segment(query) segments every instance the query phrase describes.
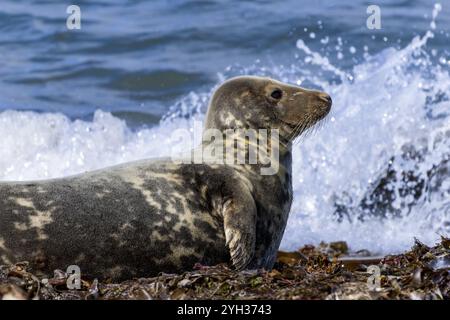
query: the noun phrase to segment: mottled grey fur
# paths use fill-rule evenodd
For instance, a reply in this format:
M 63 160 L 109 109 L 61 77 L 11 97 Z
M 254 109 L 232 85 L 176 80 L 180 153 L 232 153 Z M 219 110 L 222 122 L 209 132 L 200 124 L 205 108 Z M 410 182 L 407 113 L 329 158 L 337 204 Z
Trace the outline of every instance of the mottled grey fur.
M 258 128 L 279 129 L 281 137 L 280 169 L 276 175 L 262 176 L 257 165 L 182 164 L 167 160 L 141 161 L 65 178 L 35 182 L 0 182 L 0 264 L 29 260 L 33 267 L 49 274 L 55 269 L 63 269 L 70 265 L 79 265 L 84 276 L 117 279 L 155 275 L 160 272 L 177 272 L 191 269 L 197 262 L 207 265 L 230 262 L 237 268 L 272 268 L 287 220 L 292 200 L 291 153 L 291 141 L 303 131 L 325 116 L 331 105 L 330 98 L 321 92 L 309 91 L 265 78 L 241 77 L 229 80 L 217 89 L 211 101 L 205 127 L 222 130 L 240 128 Z M 281 99 L 271 98 L 271 92 L 278 88 L 284 93 Z

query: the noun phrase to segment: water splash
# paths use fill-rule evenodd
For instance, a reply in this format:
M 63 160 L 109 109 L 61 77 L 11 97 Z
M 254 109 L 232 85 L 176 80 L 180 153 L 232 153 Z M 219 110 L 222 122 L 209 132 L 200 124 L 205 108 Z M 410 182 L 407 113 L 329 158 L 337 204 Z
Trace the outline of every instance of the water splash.
M 330 92 L 335 104 L 329 124 L 312 138 L 303 141 L 294 149 L 294 191 L 296 195 L 283 243 L 286 248 L 293 249 L 306 242 L 333 241 L 339 239 L 346 240 L 356 249 L 367 248 L 376 252 L 393 252 L 406 249 L 416 237 L 431 244 L 442 235 L 450 234 L 450 117 L 450 77 L 448 71 L 431 62 L 425 48 L 428 40 L 435 35 L 429 30 L 424 36 L 414 38 L 409 45 L 400 50 L 390 48 L 354 67 L 352 71 L 353 77 L 339 72 L 342 81 L 339 85 L 323 84 L 324 90 Z M 380 203 L 370 211 L 363 203 L 381 180 L 383 187 L 392 194 L 392 203 Z M 304 42 L 296 46 L 312 58 L 304 61 L 320 64 L 324 70 L 336 72 L 329 62 L 307 48 Z M 390 180 L 385 177 L 388 168 L 396 177 Z M 418 199 L 404 190 L 417 190 Z M 348 215 L 343 219 L 336 214 L 343 211 Z M 437 16 L 440 7 L 436 6 L 433 21 Z M 417 153 L 416 158 L 410 155 L 411 149 Z M 368 217 L 368 211 L 375 214 Z

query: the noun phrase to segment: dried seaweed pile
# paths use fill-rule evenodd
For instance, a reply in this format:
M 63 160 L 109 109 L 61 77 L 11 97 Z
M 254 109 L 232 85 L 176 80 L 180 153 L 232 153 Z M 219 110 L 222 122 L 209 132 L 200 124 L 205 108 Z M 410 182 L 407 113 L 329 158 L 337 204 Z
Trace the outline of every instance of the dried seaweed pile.
M 54 278 L 44 281 L 32 274 L 25 262 L 11 266 L 0 266 L 0 299 L 450 299 L 450 239 L 442 238 L 441 242 L 433 247 L 428 247 L 417 240 L 410 251 L 402 254 L 383 257 L 371 257 L 368 251 L 349 253 L 345 242 L 340 242 L 303 247 L 296 252 L 280 252 L 275 268 L 269 272 L 263 270 L 236 272 L 223 265 L 208 267 L 197 265 L 193 271 L 177 275 L 173 274 L 162 274 L 158 277 L 132 280 L 117 284 L 111 284 L 83 281 L 81 290 L 68 290 L 66 286 L 67 275 L 61 271 L 55 271 Z M 380 273 L 378 287 L 372 285 L 373 275 L 367 272 L 368 265 L 374 265 Z

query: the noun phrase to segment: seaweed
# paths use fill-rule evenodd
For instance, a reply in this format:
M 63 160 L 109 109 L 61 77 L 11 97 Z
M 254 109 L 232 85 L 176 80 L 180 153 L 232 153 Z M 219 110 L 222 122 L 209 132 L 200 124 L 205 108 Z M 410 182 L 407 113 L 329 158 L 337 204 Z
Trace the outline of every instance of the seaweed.
M 66 284 L 69 275 L 60 270 L 56 270 L 52 279 L 44 279 L 34 274 L 28 263 L 24 262 L 6 266 L 0 266 L 0 299 L 42 299 L 47 300 L 80 299 L 126 300 L 131 299 L 240 299 L 248 300 L 261 299 L 386 299 L 450 299 L 450 239 L 442 237 L 441 242 L 430 248 L 417 239 L 409 252 L 381 257 L 373 256 L 366 250 L 350 252 L 346 242 L 322 243 L 317 246 L 307 245 L 294 252 L 279 252 L 275 266 L 271 271 L 259 270 L 234 271 L 225 264 L 210 267 L 197 264 L 192 271 L 179 274 L 168 274 L 162 273 L 156 277 L 129 280 L 121 283 L 112 283 L 82 280 L 80 290 L 68 290 Z M 373 270 L 379 273 L 368 272 Z

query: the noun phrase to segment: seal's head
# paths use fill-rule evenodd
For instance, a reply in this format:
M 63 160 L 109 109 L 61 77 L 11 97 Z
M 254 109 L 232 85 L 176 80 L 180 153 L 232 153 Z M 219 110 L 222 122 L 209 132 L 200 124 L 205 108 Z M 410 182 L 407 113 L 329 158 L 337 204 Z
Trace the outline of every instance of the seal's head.
M 322 119 L 327 115 L 331 108 L 332 100 L 328 94 L 318 91 L 308 90 L 267 78 L 248 76 L 243 76 L 229 79 L 217 89 L 212 97 L 208 111 L 206 123 L 206 129 L 213 128 L 221 130 L 242 128 L 265 129 L 279 129 L 281 139 L 289 142 Z

